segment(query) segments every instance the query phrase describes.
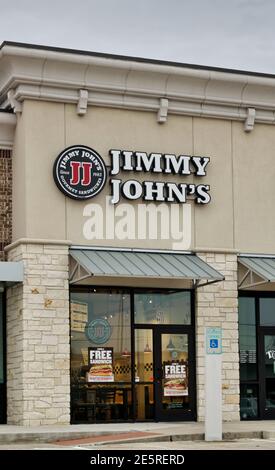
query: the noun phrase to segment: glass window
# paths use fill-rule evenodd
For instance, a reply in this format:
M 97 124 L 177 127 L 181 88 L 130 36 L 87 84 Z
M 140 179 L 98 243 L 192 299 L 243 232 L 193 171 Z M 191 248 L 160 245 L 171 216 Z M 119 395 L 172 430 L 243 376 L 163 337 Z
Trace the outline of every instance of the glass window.
M 240 411 L 241 419 L 256 419 L 258 416 L 258 386 L 256 385 L 241 385 L 240 390 Z
M 0 384 L 3 384 L 4 382 L 4 331 L 3 314 L 2 295 L 1 293 L 0 295 Z
M 132 390 L 128 385 L 115 383 L 109 385 L 105 384 L 95 385 L 91 384 L 87 387 L 72 388 L 71 400 L 72 406 L 71 414 L 72 418 L 72 422 L 76 423 L 94 422 L 132 419 Z
M 92 292 L 72 292 L 70 304 L 71 312 L 71 367 L 72 381 L 76 383 L 83 383 L 87 382 L 87 374 L 90 364 L 89 349 L 105 351 L 110 351 L 111 356 L 113 378 L 110 380 L 121 382 L 131 380 L 131 355 L 130 300 L 130 296 L 121 291 L 111 290 L 106 291 L 96 289 Z M 99 373 L 97 377 L 101 377 Z
M 266 326 L 275 326 L 275 298 L 260 298 L 260 324 Z
M 148 384 L 148 382 L 153 382 L 154 378 L 153 359 L 153 334 L 152 330 L 135 329 L 135 381 L 137 385 L 135 388 L 136 405 L 135 418 L 139 420 L 150 419 L 154 419 L 154 389 L 153 384 Z
M 153 347 L 152 330 L 146 329 L 136 329 L 135 332 L 135 382 L 153 382 Z
M 257 380 L 257 365 L 256 342 L 256 328 L 255 305 L 255 297 L 239 297 L 239 331 L 240 365 L 240 377 L 242 381 L 249 380 Z
M 154 389 L 153 384 L 136 384 L 135 389 L 136 404 L 135 411 L 135 419 L 140 420 L 150 420 L 154 419 Z
M 265 367 L 264 371 L 265 379 L 265 388 L 266 392 L 265 401 L 265 410 L 270 412 L 274 411 L 275 407 L 275 335 L 265 335 L 264 338 Z
M 136 293 L 134 296 L 134 305 L 135 323 L 140 324 L 172 324 L 187 325 L 191 323 L 191 293 L 187 291 L 182 291 L 152 292 L 148 291 L 145 293 Z
M 131 391 L 131 385 L 126 384 L 131 381 L 131 329 L 130 306 L 130 295 L 120 290 L 94 289 L 90 292 L 72 292 L 70 301 L 71 319 L 71 390 L 72 422 L 87 422 L 117 420 L 130 418 L 132 404 Z

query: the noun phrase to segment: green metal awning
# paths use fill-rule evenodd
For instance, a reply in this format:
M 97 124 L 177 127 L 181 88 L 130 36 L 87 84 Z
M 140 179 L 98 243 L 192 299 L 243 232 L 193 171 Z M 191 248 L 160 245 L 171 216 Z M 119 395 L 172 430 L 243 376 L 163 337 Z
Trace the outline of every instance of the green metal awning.
M 131 277 L 138 278 L 177 279 L 183 279 L 192 280 L 197 286 L 200 281 L 215 282 L 224 280 L 224 276 L 210 266 L 200 258 L 193 254 L 179 252 L 157 251 L 147 251 L 128 249 L 84 249 L 70 249 L 70 254 L 73 261 L 71 266 L 70 281 L 73 284 L 92 276 L 122 277 L 127 278 Z
M 257 286 L 266 284 L 271 283 L 275 283 L 275 257 L 262 256 L 259 255 L 255 256 L 241 256 L 237 259 L 243 268 L 241 274 L 239 277 L 239 289 L 246 289 L 253 288 Z

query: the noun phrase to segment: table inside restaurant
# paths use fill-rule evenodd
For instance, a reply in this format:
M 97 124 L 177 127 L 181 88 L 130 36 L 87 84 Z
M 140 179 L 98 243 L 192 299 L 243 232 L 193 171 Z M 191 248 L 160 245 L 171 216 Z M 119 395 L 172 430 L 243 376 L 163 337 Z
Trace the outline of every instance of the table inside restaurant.
M 93 422 L 98 421 L 123 420 L 129 419 L 131 415 L 132 395 L 131 387 L 123 386 L 98 385 L 88 385 L 75 387 L 72 391 L 72 422 L 85 421 Z

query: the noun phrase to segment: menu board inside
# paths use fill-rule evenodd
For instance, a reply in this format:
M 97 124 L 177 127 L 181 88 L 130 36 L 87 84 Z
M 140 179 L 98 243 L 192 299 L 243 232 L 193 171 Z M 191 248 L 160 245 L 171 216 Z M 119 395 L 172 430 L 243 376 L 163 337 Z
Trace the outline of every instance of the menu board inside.
M 240 350 L 240 362 L 241 364 L 245 363 L 252 364 L 256 364 L 257 360 L 257 357 L 256 350 Z
M 88 317 L 88 304 L 84 302 L 74 301 L 73 300 L 70 304 L 71 314 L 71 330 L 77 332 L 83 332 L 85 331 L 85 327 L 87 323 Z

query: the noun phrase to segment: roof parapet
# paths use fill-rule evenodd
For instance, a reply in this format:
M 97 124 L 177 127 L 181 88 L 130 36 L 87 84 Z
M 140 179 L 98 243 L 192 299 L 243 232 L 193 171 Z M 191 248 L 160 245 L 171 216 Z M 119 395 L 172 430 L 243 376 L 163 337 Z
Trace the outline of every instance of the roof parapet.
M 256 123 L 275 124 L 275 76 L 197 66 L 102 54 L 9 43 L 4 43 L 0 51 L 0 107 L 4 108 L 13 102 L 14 112 L 20 112 L 20 104 L 27 99 L 31 99 L 76 104 L 78 116 L 84 116 L 88 106 L 100 106 L 152 112 L 157 113 L 157 122 L 162 123 L 166 122 L 168 114 L 204 117 L 242 121 L 246 132 L 251 131 Z

